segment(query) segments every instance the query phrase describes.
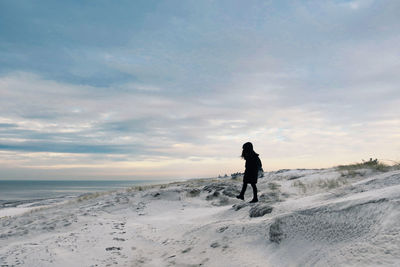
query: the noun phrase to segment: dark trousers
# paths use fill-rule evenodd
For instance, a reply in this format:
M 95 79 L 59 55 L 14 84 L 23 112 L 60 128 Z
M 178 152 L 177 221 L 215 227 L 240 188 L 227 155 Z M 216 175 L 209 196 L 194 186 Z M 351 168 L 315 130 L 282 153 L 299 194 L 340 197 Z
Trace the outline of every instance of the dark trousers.
M 258 199 L 257 196 L 257 190 L 256 183 L 250 183 L 252 187 L 253 191 L 253 199 Z M 244 182 L 242 188 L 241 193 L 240 191 L 240 196 L 244 196 L 245 192 L 247 188 L 247 184 L 249 184 Z

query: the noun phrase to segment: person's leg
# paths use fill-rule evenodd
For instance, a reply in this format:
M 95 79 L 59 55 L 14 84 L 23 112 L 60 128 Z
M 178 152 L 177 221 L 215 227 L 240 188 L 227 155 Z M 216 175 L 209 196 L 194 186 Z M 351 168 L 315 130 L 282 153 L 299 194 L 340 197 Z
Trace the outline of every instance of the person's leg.
M 253 202 L 258 202 L 257 192 L 257 188 L 255 183 L 251 183 L 251 184 L 253 191 L 253 200 L 250 202 L 255 203 Z
M 243 184 L 242 189 L 240 193 L 237 197 L 239 199 L 245 200 L 244 199 L 244 195 L 247 188 L 247 183 L 243 182 Z

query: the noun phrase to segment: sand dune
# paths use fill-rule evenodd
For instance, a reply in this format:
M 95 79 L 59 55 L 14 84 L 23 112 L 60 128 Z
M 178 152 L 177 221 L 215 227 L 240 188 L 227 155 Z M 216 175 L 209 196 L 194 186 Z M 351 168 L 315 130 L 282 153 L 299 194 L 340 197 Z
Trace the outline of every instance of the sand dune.
M 400 265 L 400 170 L 381 173 L 366 169 L 350 173 L 332 169 L 315 170 L 285 170 L 267 173 L 258 181 L 260 203 L 250 204 L 234 198 L 241 186 L 241 177 L 233 178 L 191 180 L 184 182 L 133 188 L 123 191 L 89 195 L 69 202 L 34 210 L 24 214 L 0 218 L 0 266 L 310 266 L 374 266 L 378 265 L 395 266 Z M 251 190 L 247 190 L 246 201 L 251 200 Z

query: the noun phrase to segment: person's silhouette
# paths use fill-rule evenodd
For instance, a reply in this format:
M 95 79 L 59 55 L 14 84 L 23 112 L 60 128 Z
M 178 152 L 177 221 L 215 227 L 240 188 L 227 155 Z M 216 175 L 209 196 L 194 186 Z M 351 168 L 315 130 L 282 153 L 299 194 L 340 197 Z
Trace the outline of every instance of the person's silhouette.
M 250 183 L 253 189 L 253 198 L 250 203 L 258 202 L 257 189 L 256 185 L 258 177 L 258 171 L 262 168 L 262 164 L 258 154 L 254 151 L 252 143 L 248 142 L 243 145 L 242 153 L 241 157 L 246 160 L 245 167 L 245 171 L 243 179 L 243 185 L 240 194 L 236 198 L 244 200 L 244 195 L 247 188 L 247 184 Z

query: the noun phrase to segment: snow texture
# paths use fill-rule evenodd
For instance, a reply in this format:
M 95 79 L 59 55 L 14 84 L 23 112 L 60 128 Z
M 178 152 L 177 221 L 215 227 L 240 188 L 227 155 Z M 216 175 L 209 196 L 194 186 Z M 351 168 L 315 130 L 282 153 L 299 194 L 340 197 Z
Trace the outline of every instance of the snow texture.
M 252 197 L 252 190 L 247 190 L 244 201 L 235 198 L 241 187 L 241 178 L 201 179 L 171 184 L 132 188 L 118 192 L 88 195 L 65 203 L 34 209 L 24 213 L 0 218 L 0 266 L 378 266 L 400 266 L 400 171 L 380 173 L 362 169 L 350 176 L 333 168 L 317 170 L 284 170 L 266 173 L 259 180 L 259 203 L 247 203 Z

